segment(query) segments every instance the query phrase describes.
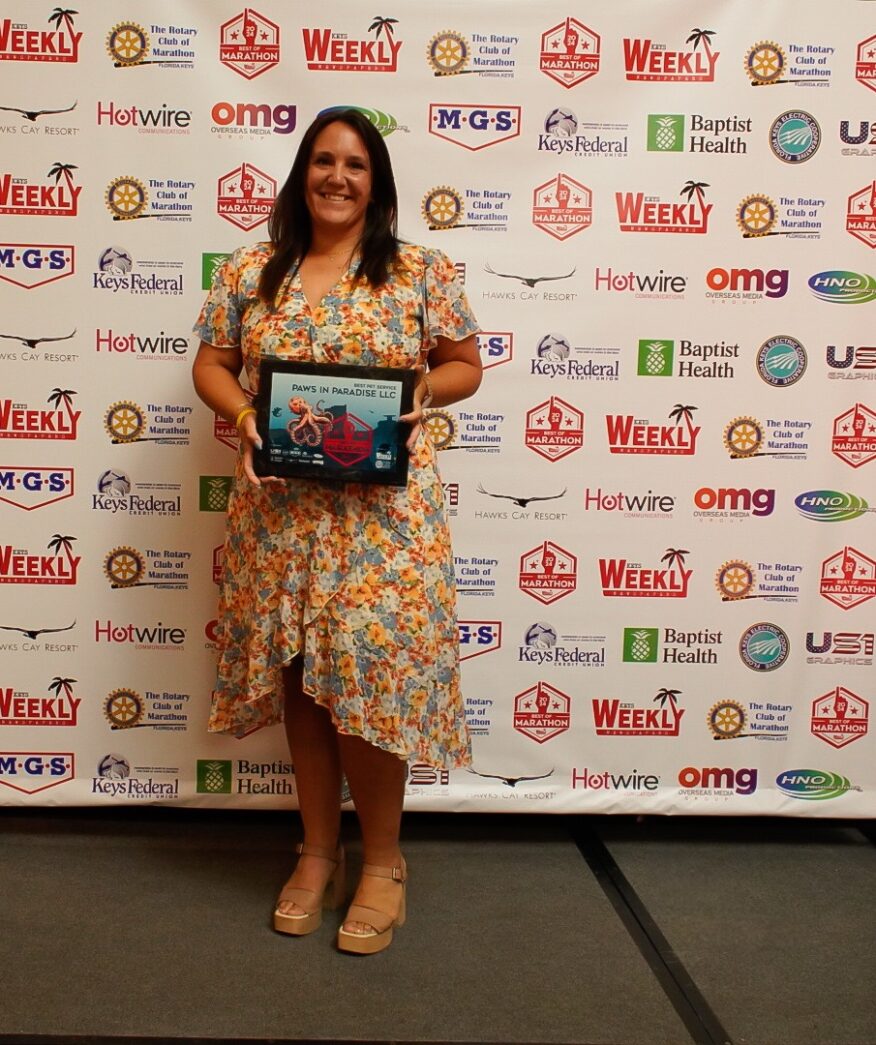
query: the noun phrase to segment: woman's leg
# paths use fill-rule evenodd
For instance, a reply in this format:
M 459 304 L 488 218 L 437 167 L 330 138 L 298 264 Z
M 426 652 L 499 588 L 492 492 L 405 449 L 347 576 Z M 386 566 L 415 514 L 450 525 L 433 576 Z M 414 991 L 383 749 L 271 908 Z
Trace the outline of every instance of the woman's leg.
M 338 735 L 342 763 L 359 819 L 363 838 L 363 862 L 389 868 L 400 866 L 399 836 L 407 766 L 405 761 L 396 755 L 376 747 L 360 737 Z M 389 879 L 368 876 L 361 879 L 354 902 L 396 915 L 401 902 L 402 890 L 399 883 Z M 343 928 L 347 932 L 369 933 L 374 930 L 358 922 L 346 922 Z
M 297 793 L 306 844 L 334 851 L 338 843 L 340 823 L 341 768 L 337 734 L 328 711 L 302 691 L 302 664 L 299 656 L 284 672 L 285 704 L 284 722 L 295 774 Z M 301 855 L 291 880 L 294 886 L 320 892 L 334 870 L 327 860 Z M 288 901 L 278 905 L 281 912 L 291 914 L 301 913 L 298 905 Z

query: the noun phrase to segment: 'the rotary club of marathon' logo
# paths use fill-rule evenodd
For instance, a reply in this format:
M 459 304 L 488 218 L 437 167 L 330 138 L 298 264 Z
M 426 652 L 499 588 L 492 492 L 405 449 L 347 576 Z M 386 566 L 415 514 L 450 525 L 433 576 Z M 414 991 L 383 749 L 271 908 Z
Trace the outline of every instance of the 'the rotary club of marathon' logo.
M 252 229 L 268 220 L 273 206 L 277 188 L 276 180 L 251 164 L 245 163 L 218 179 L 217 213 L 232 224 L 245 231 Z
M 430 189 L 423 197 L 421 205 L 421 215 L 431 231 L 446 231 L 451 229 L 470 228 L 482 231 L 507 231 L 508 216 L 506 208 L 511 196 L 509 191 L 490 189 L 477 189 L 469 187 L 462 193 L 452 186 L 440 185 Z
M 715 66 L 720 52 L 712 52 L 709 39 L 716 34 L 713 30 L 694 28 L 684 42 L 693 45 L 690 51 L 671 50 L 664 44 L 655 42 L 648 38 L 623 38 L 625 76 L 628 81 L 693 82 L 710 82 L 714 80 Z
M 799 584 L 802 568 L 799 564 L 791 563 L 760 562 L 759 566 L 763 573 L 763 580 L 757 585 L 757 575 L 751 564 L 742 559 L 732 559 L 723 563 L 715 573 L 715 586 L 723 601 L 731 602 L 753 599 L 763 599 L 773 602 L 797 602 L 801 588 Z
M 770 126 L 769 139 L 771 148 L 775 156 L 784 162 L 792 164 L 804 162 L 812 157 L 818 149 L 821 141 L 821 130 L 819 124 L 811 114 L 797 110 L 790 110 L 777 117 Z
M 690 579 L 693 571 L 685 568 L 685 556 L 690 553 L 685 549 L 667 548 L 660 561 L 666 564 L 665 568 L 653 569 L 645 568 L 624 558 L 602 558 L 598 559 L 602 592 L 604 597 L 686 598 Z
M 564 240 L 592 225 L 592 195 L 591 190 L 566 174 L 558 173 L 556 177 L 534 189 L 533 198 L 532 221 L 535 226 L 560 240 Z
M 374 33 L 374 39 L 357 39 L 347 33 L 338 33 L 331 29 L 322 28 L 316 29 L 302 28 L 306 64 L 310 71 L 392 72 L 397 72 L 398 54 L 403 42 L 395 39 L 396 18 L 378 16 L 373 19 L 367 30 Z
M 56 502 L 72 496 L 74 492 L 74 472 L 72 468 L 62 467 L 0 466 L 0 501 L 30 511 Z
M 863 404 L 857 403 L 834 420 L 831 448 L 833 454 L 854 468 L 860 467 L 876 458 L 876 413 Z
M 150 587 L 168 590 L 185 590 L 188 586 L 191 553 L 187 551 L 147 548 L 145 552 L 133 546 L 125 545 L 115 547 L 104 556 L 103 571 L 112 589 L 129 589 L 137 587 Z
M 855 71 L 855 76 L 859 83 L 872 90 L 876 91 L 876 34 L 861 42 L 857 48 Z
M 147 441 L 163 445 L 168 444 L 187 445 L 191 432 L 190 424 L 192 407 L 178 404 L 148 405 L 152 420 L 136 402 L 129 400 L 121 400 L 110 405 L 104 413 L 104 427 L 113 444 L 125 444 Z
M 148 31 L 137 22 L 125 21 L 114 25 L 106 37 L 106 49 L 116 68 L 132 68 L 147 65 L 155 65 L 165 69 L 193 69 L 195 54 L 193 46 L 198 29 L 180 26 L 151 24 L 151 29 L 156 38 L 153 45 Z
M 25 794 L 34 794 L 72 780 L 75 774 L 75 754 L 67 752 L 0 751 L 0 784 Z
M 822 226 L 821 213 L 826 201 L 820 198 L 799 196 L 793 197 L 779 197 L 785 209 L 784 215 L 771 197 L 757 192 L 743 198 L 736 207 L 736 221 L 744 239 L 768 236 L 785 236 L 795 239 L 816 239 L 820 237 Z
M 163 691 L 159 692 L 146 691 L 145 697 L 133 689 L 125 687 L 112 690 L 103 702 L 103 713 L 113 731 L 145 727 L 157 730 L 185 730 L 187 724 L 186 703 L 189 699 L 189 694 Z
M 83 187 L 74 185 L 73 171 L 78 170 L 77 165 L 55 162 L 48 171 L 45 178 L 55 179 L 46 183 L 31 183 L 25 178 L 17 177 L 5 172 L 0 175 L 0 215 L 13 215 L 59 217 L 76 217 L 78 212 L 78 200 Z
M 11 398 L 0 399 L 0 438 L 17 439 L 76 440 L 81 410 L 73 410 L 73 397 L 78 394 L 75 390 L 55 387 L 46 400 L 54 409 L 30 406 L 27 402 L 17 402 Z
M 567 456 L 582 447 L 584 442 L 584 414 L 557 396 L 553 397 L 526 412 L 525 445 L 550 461 L 555 461 Z
M 714 204 L 705 204 L 704 189 L 709 187 L 707 183 L 688 180 L 678 194 L 687 198 L 688 203 L 663 202 L 642 192 L 615 192 L 615 199 L 620 232 L 636 232 L 696 234 L 706 234 L 708 230 L 708 219 Z
M 758 419 L 749 415 L 735 417 L 723 428 L 723 441 L 731 460 L 750 459 L 757 457 L 778 457 L 788 459 L 804 459 L 809 446 L 806 434 L 812 423 L 795 419 L 786 419 L 782 422 L 768 421 L 769 429 Z
M 869 702 L 842 686 L 837 686 L 834 690 L 815 699 L 812 704 L 810 727 L 812 734 L 835 748 L 841 748 L 867 734 L 869 723 Z
M 30 61 L 74 63 L 78 61 L 79 45 L 83 34 L 74 30 L 74 16 L 79 12 L 56 6 L 47 19 L 47 23 L 56 26 L 53 30 L 35 29 L 27 23 L 14 22 L 9 17 L 0 20 L 0 61 Z
M 770 86 L 778 84 L 804 85 L 808 87 L 829 86 L 831 73 L 828 63 L 830 58 L 835 52 L 835 48 L 818 44 L 791 44 L 788 49 L 791 53 L 790 62 L 784 49 L 775 41 L 761 41 L 751 46 L 745 54 L 744 63 L 745 71 L 753 87 Z
M 149 179 L 149 190 L 141 180 L 131 175 L 122 175 L 111 180 L 105 192 L 105 203 L 114 221 L 124 221 L 147 218 L 187 222 L 192 220 L 192 205 L 189 195 L 194 188 L 194 182 L 171 179 Z M 150 206 L 150 188 L 155 192 L 155 197 Z
M 872 248 L 876 248 L 876 180 L 869 185 L 850 195 L 847 202 L 846 229 L 850 234 Z
M 502 34 L 473 32 L 471 36 L 474 45 L 462 34 L 454 30 L 443 30 L 432 37 L 426 49 L 426 59 L 436 77 L 454 76 L 461 74 L 469 74 L 500 78 L 513 78 L 516 62 L 513 50 L 519 42 L 519 37 Z
M 452 105 L 431 103 L 429 108 L 428 125 L 429 133 L 473 151 L 479 150 L 519 136 L 521 129 L 521 106 L 481 105 Z
M 777 625 L 767 622 L 758 622 L 747 629 L 740 638 L 739 651 L 742 662 L 752 670 L 760 672 L 769 672 L 780 668 L 787 660 L 790 653 L 790 644 L 787 634 Z
M 577 583 L 577 558 L 554 542 L 548 540 L 521 556 L 519 568 L 519 589 L 544 604 L 549 604 L 575 591 Z
M 787 740 L 789 729 L 787 718 L 792 709 L 792 705 L 752 702 L 748 707 L 740 701 L 732 699 L 721 699 L 711 707 L 706 717 L 706 723 L 712 734 L 714 740 L 722 741 L 749 738 L 783 741 Z
M 565 87 L 570 88 L 598 73 L 600 65 L 600 36 L 577 19 L 569 17 L 542 34 L 541 39 L 539 67 L 541 71 Z
M 70 245 L 1 242 L 0 247 L 0 280 L 7 282 L 27 290 L 47 284 L 73 274 L 75 270 L 75 247 Z
M 787 335 L 778 335 L 768 339 L 759 348 L 755 361 L 758 374 L 768 384 L 774 387 L 787 387 L 794 384 L 801 379 L 807 368 L 807 356 L 803 344 L 795 338 Z
M 249 80 L 254 79 L 280 62 L 280 29 L 275 23 L 251 8 L 246 9 L 220 26 L 219 58 L 221 63 Z
M 852 609 L 876 596 L 876 561 L 856 548 L 847 546 L 823 561 L 819 590 L 822 596 L 844 610 Z
M 570 698 L 566 694 L 545 682 L 540 682 L 515 697 L 513 723 L 515 730 L 540 744 L 544 743 L 568 730 L 570 723 Z

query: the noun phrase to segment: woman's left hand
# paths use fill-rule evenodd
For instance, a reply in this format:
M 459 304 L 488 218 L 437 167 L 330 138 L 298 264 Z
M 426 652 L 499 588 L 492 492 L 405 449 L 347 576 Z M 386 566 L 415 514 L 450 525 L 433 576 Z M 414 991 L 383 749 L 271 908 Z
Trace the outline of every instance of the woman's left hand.
M 413 394 L 414 406 L 412 411 L 399 417 L 399 421 L 409 423 L 411 427 L 411 432 L 406 442 L 406 446 L 409 453 L 413 451 L 423 429 L 423 422 L 425 415 L 422 402 L 427 386 L 422 379 L 425 369 L 421 364 L 415 368 L 418 378 Z

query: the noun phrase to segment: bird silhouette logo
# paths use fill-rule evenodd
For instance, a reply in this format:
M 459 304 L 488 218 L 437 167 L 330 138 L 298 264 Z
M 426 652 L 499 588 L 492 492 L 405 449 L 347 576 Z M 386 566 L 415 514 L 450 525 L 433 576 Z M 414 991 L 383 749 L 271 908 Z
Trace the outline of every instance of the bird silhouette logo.
M 514 789 L 518 783 L 537 780 L 545 779 L 553 775 L 555 769 L 553 768 L 545 774 L 529 776 L 524 776 L 512 777 L 499 774 L 484 774 L 469 767 L 468 772 L 481 777 L 500 780 L 507 786 Z
M 7 334 L 0 334 L 0 338 L 20 341 L 24 345 L 33 351 L 38 344 L 46 342 L 53 342 L 69 340 L 74 337 L 76 333 L 75 329 L 70 335 L 55 337 L 48 337 L 28 338 L 17 335 Z
M 0 626 L 0 630 L 18 631 L 31 640 L 36 640 L 40 634 L 65 632 L 72 629 L 76 623 L 75 619 L 69 626 L 57 628 L 39 628 L 31 629 L 14 626 Z
M 488 492 L 480 482 L 477 488 L 477 492 L 491 497 L 510 500 L 516 505 L 522 508 L 526 508 L 531 502 L 557 499 L 561 498 L 567 493 L 567 487 L 560 493 L 555 495 L 551 495 L 524 497 Z
M 554 281 L 569 278 L 577 271 L 574 267 L 568 274 L 553 276 L 540 276 L 532 277 L 496 272 L 488 263 L 483 267 L 487 273 L 495 275 L 501 278 L 509 278 L 518 280 L 527 287 L 534 288 L 538 282 L 547 281 Z
M 23 119 L 35 123 L 39 117 L 50 115 L 55 115 L 70 112 L 76 108 L 78 101 L 74 101 L 74 103 L 68 108 L 53 110 L 48 109 L 38 110 L 31 110 L 10 106 L 0 106 L 0 111 L 9 111 L 19 113 Z

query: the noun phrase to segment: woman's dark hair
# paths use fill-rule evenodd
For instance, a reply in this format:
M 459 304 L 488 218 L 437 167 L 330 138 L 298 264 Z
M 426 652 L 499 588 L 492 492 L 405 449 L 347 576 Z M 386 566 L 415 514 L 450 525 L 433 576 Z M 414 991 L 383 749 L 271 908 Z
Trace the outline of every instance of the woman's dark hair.
M 315 139 L 325 127 L 335 122 L 344 123 L 360 136 L 368 152 L 372 179 L 372 197 L 367 207 L 360 248 L 360 260 L 356 274 L 375 288 L 385 282 L 397 254 L 397 194 L 388 150 L 382 137 L 370 121 L 356 109 L 330 109 L 320 114 L 305 131 L 286 181 L 276 199 L 268 224 L 268 230 L 273 252 L 262 271 L 259 284 L 259 297 L 267 304 L 273 304 L 284 279 L 301 264 L 311 245 L 312 237 L 311 217 L 306 202 L 306 178 Z

